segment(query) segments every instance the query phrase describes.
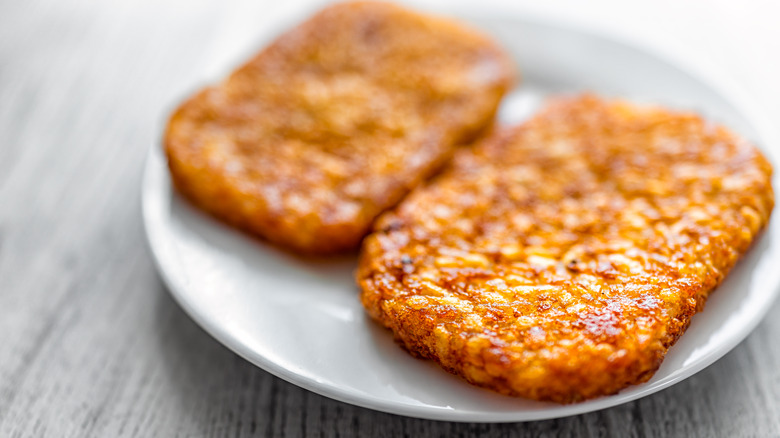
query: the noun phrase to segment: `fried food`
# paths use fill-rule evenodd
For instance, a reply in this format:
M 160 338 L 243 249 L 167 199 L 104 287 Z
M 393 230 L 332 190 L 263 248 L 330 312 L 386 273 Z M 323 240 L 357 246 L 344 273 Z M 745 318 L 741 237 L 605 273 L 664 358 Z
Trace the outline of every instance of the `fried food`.
M 566 403 L 614 393 L 627 386 L 648 380 L 660 365 L 668 349 L 687 328 L 693 316 L 767 223 L 775 199 L 770 181 L 772 167 L 757 149 L 726 130 L 694 115 L 583 96 L 555 101 L 522 127 L 500 129 L 473 149 L 459 151 L 451 167 L 427 186 L 415 191 L 394 210 L 381 216 L 363 246 L 357 278 L 362 290 L 362 301 L 372 317 L 390 329 L 401 344 L 413 354 L 437 361 L 443 368 L 476 384 L 505 394 Z
M 386 3 L 360 2 L 332 5 L 285 34 L 218 85 L 203 90 L 184 103 L 170 119 L 164 142 L 173 181 L 178 190 L 201 208 L 231 224 L 298 252 L 326 254 L 356 248 L 378 214 L 397 203 L 405 194 L 443 165 L 459 142 L 467 142 L 491 123 L 500 100 L 512 84 L 514 74 L 510 58 L 488 38 L 456 22 L 418 14 Z

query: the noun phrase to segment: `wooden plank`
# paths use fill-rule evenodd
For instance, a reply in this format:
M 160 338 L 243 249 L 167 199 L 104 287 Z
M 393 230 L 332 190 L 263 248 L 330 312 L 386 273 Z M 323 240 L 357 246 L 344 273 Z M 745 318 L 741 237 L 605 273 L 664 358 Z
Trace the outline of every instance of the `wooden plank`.
M 21 437 L 271 436 L 378 437 L 415 436 L 469 437 L 476 436 L 779 436 L 780 432 L 780 304 L 774 304 L 769 316 L 746 341 L 712 367 L 661 393 L 605 411 L 563 419 L 523 424 L 466 424 L 420 420 L 385 414 L 336 402 L 288 384 L 255 367 L 224 348 L 193 323 L 171 299 L 155 271 L 146 248 L 140 218 L 139 186 L 146 149 L 157 141 L 164 113 L 192 84 L 194 66 L 202 67 L 225 43 L 221 38 L 240 20 L 250 20 L 239 11 L 274 11 L 275 4 L 247 2 L 226 6 L 219 1 L 105 2 L 42 0 L 38 2 L 0 2 L 0 436 Z

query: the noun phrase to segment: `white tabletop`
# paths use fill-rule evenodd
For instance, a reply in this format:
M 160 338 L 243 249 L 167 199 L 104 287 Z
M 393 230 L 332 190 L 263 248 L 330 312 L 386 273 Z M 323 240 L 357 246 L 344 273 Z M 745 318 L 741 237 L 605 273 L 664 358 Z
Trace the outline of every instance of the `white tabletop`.
M 41 0 L 34 2 L 0 2 L 0 436 L 402 436 L 780 436 L 780 304 L 776 302 L 756 331 L 723 359 L 682 383 L 643 399 L 603 411 L 563 419 L 520 424 L 463 424 L 409 419 L 350 406 L 311 393 L 276 378 L 244 361 L 208 336 L 178 308 L 159 279 L 144 242 L 139 196 L 142 165 L 148 146 L 156 142 L 169 109 L 201 82 L 204 73 L 217 77 L 257 48 L 257 43 L 307 15 L 311 1 L 126 0 L 99 2 L 84 0 Z M 640 2 L 559 0 L 540 2 L 522 0 L 495 6 L 577 26 L 595 28 L 659 52 L 698 71 L 752 103 L 770 126 L 780 119 L 780 9 L 777 2 L 673 1 Z M 453 1 L 431 0 L 421 5 L 444 7 Z M 780 130 L 775 129 L 772 147 L 780 147 Z

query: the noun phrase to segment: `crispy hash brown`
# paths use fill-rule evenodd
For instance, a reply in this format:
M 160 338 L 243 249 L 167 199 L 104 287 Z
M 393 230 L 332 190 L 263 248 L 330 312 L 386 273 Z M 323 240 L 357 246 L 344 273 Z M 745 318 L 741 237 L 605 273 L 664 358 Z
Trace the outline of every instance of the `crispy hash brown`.
M 648 380 L 711 292 L 718 285 L 768 221 L 773 204 L 770 163 L 757 150 L 725 129 L 690 114 L 647 108 L 587 96 L 554 102 L 526 125 L 498 131 L 471 150 L 459 151 L 451 167 L 431 184 L 412 193 L 396 209 L 383 215 L 364 242 L 358 273 L 363 303 L 372 317 L 391 329 L 399 342 L 413 354 L 437 361 L 443 368 L 471 382 L 510 395 L 567 403 L 617 392 L 627 386 Z
M 274 242 L 303 253 L 329 253 L 356 248 L 378 214 L 392 206 L 448 159 L 456 143 L 468 141 L 491 122 L 500 100 L 513 83 L 511 59 L 486 37 L 453 21 L 417 14 L 390 4 L 361 2 L 331 6 L 282 36 L 220 84 L 202 91 L 183 104 L 171 117 L 164 141 L 174 185 L 191 201 L 225 221 Z

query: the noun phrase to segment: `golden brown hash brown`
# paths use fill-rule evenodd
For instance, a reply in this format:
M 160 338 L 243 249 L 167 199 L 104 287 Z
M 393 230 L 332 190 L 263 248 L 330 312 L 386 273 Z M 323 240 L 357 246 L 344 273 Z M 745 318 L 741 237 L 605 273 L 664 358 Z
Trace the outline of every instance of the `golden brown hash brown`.
M 178 190 L 197 205 L 225 221 L 281 245 L 305 253 L 327 253 L 356 248 L 378 214 L 397 203 L 410 190 L 446 162 L 457 142 L 466 142 L 491 123 L 500 100 L 512 84 L 514 73 L 510 58 L 488 38 L 453 21 L 421 15 L 390 4 L 363 2 L 332 5 L 282 36 L 220 84 L 204 90 L 185 102 L 172 116 L 164 141 L 173 180 Z
M 413 354 L 432 359 L 472 383 L 510 395 L 568 403 L 617 392 L 628 385 L 646 381 L 656 372 L 667 350 L 685 330 L 693 316 L 768 221 L 773 202 L 770 165 L 757 149 L 725 130 L 690 114 L 647 108 L 587 96 L 556 101 L 524 126 L 500 130 L 470 150 L 458 151 L 452 166 L 430 184 L 415 191 L 394 210 L 380 217 L 373 232 L 364 242 L 358 274 L 363 303 L 373 317 L 392 330 L 399 342 Z

